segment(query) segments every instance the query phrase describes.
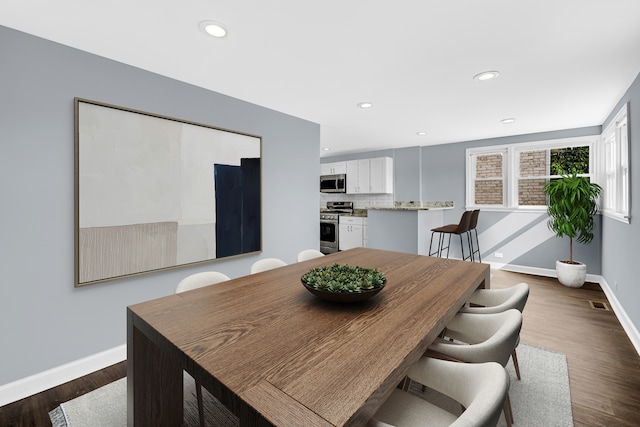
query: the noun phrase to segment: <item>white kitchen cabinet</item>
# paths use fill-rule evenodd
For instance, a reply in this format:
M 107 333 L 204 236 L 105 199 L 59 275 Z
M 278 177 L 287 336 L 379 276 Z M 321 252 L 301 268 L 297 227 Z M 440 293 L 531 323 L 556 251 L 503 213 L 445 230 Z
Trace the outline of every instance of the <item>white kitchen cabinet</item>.
M 339 216 L 339 250 L 346 250 L 357 247 L 363 247 L 363 239 L 364 235 L 363 230 L 364 225 L 363 225 L 365 218 L 359 217 Z
M 389 157 L 379 157 L 381 158 L 361 159 L 346 162 L 347 186 L 347 194 L 374 194 L 393 193 L 393 159 Z
M 370 177 L 370 193 L 393 193 L 393 159 L 389 157 L 381 157 L 379 158 L 374 158 L 370 159 L 369 171 Z
M 364 218 L 363 219 L 363 242 L 362 247 L 368 248 L 368 222 L 366 217 Z
M 346 161 L 347 187 L 347 194 L 359 194 L 370 193 L 370 175 L 369 173 L 370 163 L 369 159 L 360 159 L 358 160 Z
M 320 168 L 320 174 L 323 175 L 346 174 L 346 162 L 321 163 Z

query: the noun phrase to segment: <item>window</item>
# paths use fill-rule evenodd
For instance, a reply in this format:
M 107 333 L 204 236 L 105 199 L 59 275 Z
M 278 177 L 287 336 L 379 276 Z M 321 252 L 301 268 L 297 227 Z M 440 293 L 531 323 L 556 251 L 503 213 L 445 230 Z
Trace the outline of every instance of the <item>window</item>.
M 548 171 L 548 154 L 547 150 L 540 150 L 528 151 L 519 151 L 518 162 L 518 200 L 517 204 L 520 206 L 538 206 L 546 204 L 546 195 L 544 194 L 543 187 L 547 181 Z
M 504 182 L 505 167 L 504 154 L 503 152 L 480 154 L 473 157 L 475 174 L 474 179 L 474 205 L 495 205 L 502 206 L 504 203 L 504 191 L 505 187 Z
M 467 206 L 500 209 L 528 209 L 539 210 L 546 209 L 546 197 L 543 188 L 547 182 L 573 170 L 589 179 L 595 179 L 592 175 L 594 160 L 593 143 L 598 137 L 588 137 L 586 138 L 574 138 L 468 149 L 467 154 Z
M 626 104 L 607 127 L 601 135 L 602 158 L 601 177 L 604 195 L 602 203 L 602 209 L 605 215 L 624 222 L 629 222 L 629 151 L 629 136 L 627 116 L 628 103 Z

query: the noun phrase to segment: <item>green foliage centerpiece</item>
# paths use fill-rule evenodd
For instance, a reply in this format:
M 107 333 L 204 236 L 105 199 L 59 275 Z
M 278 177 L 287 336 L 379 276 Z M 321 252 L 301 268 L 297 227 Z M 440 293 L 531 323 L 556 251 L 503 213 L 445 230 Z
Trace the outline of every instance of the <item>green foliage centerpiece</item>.
M 384 274 L 375 269 L 352 266 L 345 264 L 342 265 L 335 263 L 332 265 L 312 268 L 309 272 L 305 273 L 301 278 L 302 283 L 309 291 L 322 298 L 338 302 L 352 302 L 366 299 L 374 295 L 384 287 L 386 280 Z

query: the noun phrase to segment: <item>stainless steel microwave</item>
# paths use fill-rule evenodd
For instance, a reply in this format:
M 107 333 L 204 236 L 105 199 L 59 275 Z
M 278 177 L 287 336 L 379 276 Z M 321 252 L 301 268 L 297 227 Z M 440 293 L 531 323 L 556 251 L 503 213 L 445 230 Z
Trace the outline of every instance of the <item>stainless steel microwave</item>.
M 336 174 L 334 175 L 324 175 L 320 176 L 320 192 L 325 193 L 346 193 L 346 174 Z

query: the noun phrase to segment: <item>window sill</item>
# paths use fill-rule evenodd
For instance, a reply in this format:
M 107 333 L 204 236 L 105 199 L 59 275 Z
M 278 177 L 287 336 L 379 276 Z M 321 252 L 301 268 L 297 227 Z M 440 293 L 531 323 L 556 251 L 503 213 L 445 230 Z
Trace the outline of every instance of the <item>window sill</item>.
M 514 207 L 506 207 L 483 205 L 476 206 L 474 205 L 467 205 L 466 208 L 468 210 L 479 209 L 486 212 L 509 212 L 532 213 L 547 213 L 547 206 L 536 206 Z
M 615 212 L 603 211 L 602 214 L 604 216 L 615 220 L 623 223 L 628 224 L 630 223 L 630 215 L 623 214 Z

